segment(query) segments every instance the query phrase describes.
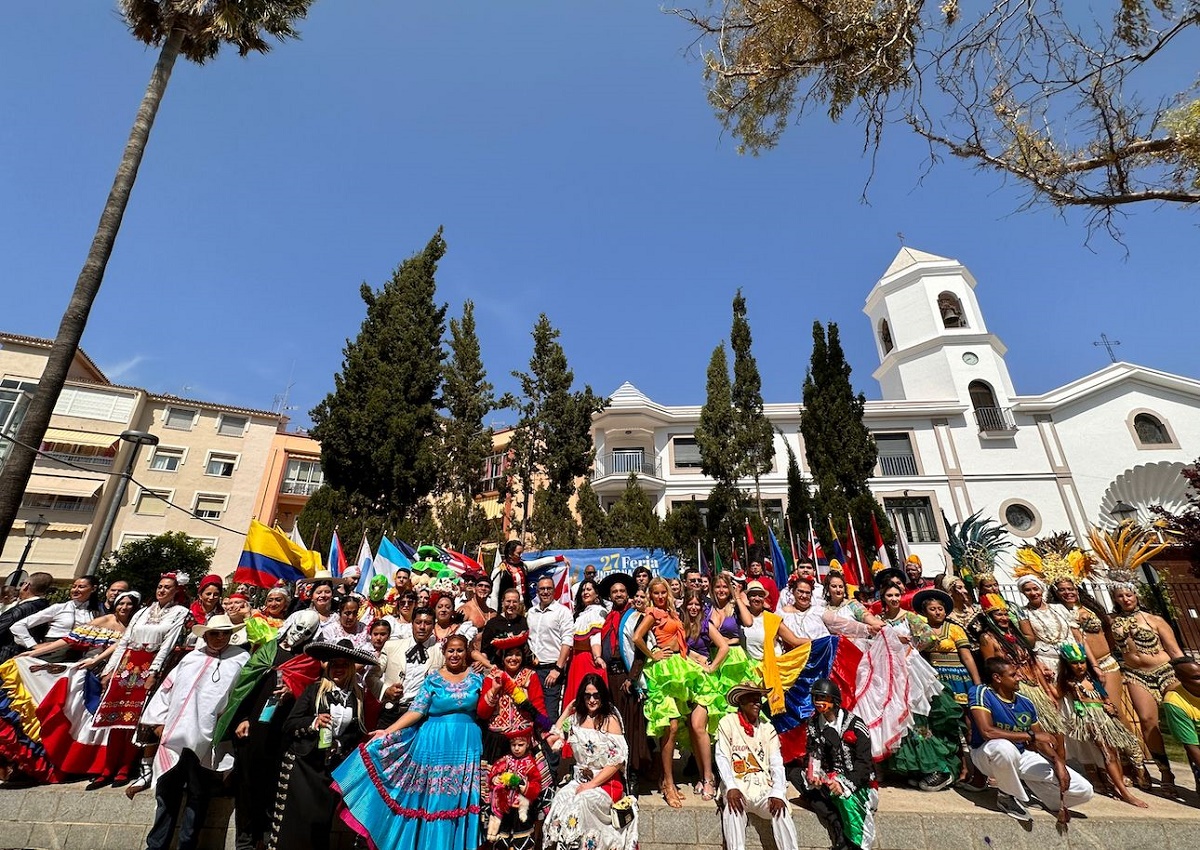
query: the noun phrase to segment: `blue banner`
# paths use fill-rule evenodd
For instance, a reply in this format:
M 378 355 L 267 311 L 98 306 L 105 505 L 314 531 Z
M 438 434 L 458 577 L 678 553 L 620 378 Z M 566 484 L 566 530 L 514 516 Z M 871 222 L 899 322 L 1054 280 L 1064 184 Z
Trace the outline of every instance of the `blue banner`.
M 648 568 L 654 577 L 679 578 L 679 557 L 661 549 L 627 548 L 608 548 L 603 549 L 549 550 L 542 552 L 525 552 L 523 556 L 526 560 L 548 555 L 562 555 L 570 561 L 570 580 L 581 581 L 586 566 L 590 564 L 596 566 L 597 580 L 614 573 L 625 573 L 631 575 L 640 565 Z

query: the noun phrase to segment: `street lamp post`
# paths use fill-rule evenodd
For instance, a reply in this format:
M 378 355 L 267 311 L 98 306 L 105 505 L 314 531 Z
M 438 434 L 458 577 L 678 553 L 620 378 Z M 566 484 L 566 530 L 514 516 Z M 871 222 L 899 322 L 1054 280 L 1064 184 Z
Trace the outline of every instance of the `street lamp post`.
M 1138 512 L 1136 508 L 1122 500 L 1118 500 L 1115 505 L 1111 508 L 1110 513 L 1117 521 L 1120 526 L 1131 521 L 1136 517 Z
M 117 476 L 115 491 L 108 505 L 104 519 L 99 530 L 95 546 L 90 556 L 85 575 L 94 575 L 104 554 L 118 512 L 125 495 L 134 465 L 141 446 L 145 445 L 154 446 L 160 442 L 157 436 L 144 432 L 129 430 L 120 434 L 120 439 L 131 444 L 123 470 Z
M 9 575 L 5 582 L 5 586 L 18 586 L 21 582 L 25 564 L 35 540 L 41 537 L 51 524 L 40 513 L 36 520 L 26 520 L 24 530 L 27 541 L 21 555 L 15 571 Z

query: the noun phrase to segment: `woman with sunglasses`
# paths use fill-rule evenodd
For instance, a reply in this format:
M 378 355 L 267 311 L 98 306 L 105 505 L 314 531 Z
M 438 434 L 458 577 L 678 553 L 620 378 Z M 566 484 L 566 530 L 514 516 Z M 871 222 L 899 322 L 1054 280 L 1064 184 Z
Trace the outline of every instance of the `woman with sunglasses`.
M 560 788 L 554 797 L 545 824 L 544 838 L 546 847 L 561 849 L 585 847 L 589 850 L 634 850 L 638 840 L 637 805 L 633 797 L 625 797 L 623 774 L 628 757 L 628 748 L 619 714 L 613 706 L 607 684 L 598 674 L 590 673 L 584 676 L 575 696 L 555 725 L 555 731 L 566 739 L 574 755 L 575 765 L 572 779 Z M 614 813 L 629 812 L 616 818 L 619 826 L 614 826 Z

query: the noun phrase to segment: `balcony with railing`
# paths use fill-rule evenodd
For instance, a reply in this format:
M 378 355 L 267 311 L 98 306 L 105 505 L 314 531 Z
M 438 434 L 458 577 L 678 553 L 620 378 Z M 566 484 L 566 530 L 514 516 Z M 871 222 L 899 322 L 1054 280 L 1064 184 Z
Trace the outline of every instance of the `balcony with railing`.
M 299 480 L 289 480 L 285 479 L 282 483 L 280 489 L 280 493 L 284 495 L 293 495 L 307 497 L 311 496 L 322 484 L 322 481 Z
M 880 455 L 878 459 L 880 476 L 917 476 L 918 472 L 915 456 L 911 455 Z
M 639 478 L 662 479 L 661 464 L 656 458 L 648 458 L 644 451 L 616 451 L 596 455 L 591 481 L 598 482 L 607 479 L 622 482 L 631 474 L 636 474 Z
M 47 451 L 40 457 L 48 461 L 53 460 L 100 470 L 107 470 L 113 467 L 114 457 L 100 455 L 90 455 L 65 452 Z
M 976 407 L 974 411 L 976 421 L 981 435 L 985 437 L 1005 437 L 1010 436 L 1018 430 L 1010 408 L 994 407 Z

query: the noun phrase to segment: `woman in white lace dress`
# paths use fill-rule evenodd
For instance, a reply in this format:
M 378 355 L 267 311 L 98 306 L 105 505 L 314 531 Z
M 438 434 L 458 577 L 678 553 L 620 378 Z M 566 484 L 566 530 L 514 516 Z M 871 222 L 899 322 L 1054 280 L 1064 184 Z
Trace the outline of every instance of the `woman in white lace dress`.
M 544 830 L 544 847 L 561 850 L 635 850 L 638 840 L 637 802 L 633 797 L 626 797 L 623 777 L 628 751 L 620 716 L 613 707 L 609 691 L 603 679 L 594 672 L 584 676 L 573 701 L 568 705 L 553 729 L 565 738 L 575 762 L 572 779 L 558 790 L 552 801 Z

